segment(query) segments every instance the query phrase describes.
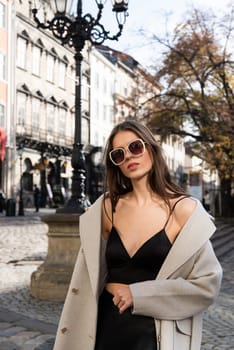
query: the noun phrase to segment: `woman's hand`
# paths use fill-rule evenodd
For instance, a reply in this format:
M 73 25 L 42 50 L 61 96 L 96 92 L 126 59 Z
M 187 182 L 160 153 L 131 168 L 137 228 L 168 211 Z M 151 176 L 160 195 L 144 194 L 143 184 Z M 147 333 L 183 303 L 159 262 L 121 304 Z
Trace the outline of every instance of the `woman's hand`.
M 129 286 L 125 284 L 113 283 L 108 283 L 106 286 L 107 291 L 113 294 L 113 303 L 119 308 L 119 312 L 122 313 L 127 309 L 132 306 L 133 306 L 133 300 L 131 292 Z

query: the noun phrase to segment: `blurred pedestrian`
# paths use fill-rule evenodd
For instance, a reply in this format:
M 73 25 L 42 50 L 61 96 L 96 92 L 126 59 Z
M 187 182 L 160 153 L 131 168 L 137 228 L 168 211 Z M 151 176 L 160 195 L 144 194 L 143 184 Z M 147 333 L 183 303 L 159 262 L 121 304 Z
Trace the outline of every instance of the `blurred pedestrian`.
M 4 212 L 2 211 L 5 210 L 6 206 L 6 197 L 3 191 L 1 189 L 0 192 L 0 212 Z
M 208 190 L 205 190 L 203 198 L 203 203 L 204 207 L 207 211 L 208 213 L 210 210 L 210 194 Z
M 34 201 L 35 211 L 38 212 L 39 210 L 40 195 L 40 191 L 37 185 L 34 185 Z

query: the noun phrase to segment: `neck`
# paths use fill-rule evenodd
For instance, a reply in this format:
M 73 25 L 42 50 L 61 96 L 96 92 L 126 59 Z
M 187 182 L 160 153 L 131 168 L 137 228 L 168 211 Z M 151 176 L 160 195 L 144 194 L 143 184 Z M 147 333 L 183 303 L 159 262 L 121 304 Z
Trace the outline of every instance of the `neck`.
M 137 205 L 142 206 L 142 205 L 146 205 L 146 203 L 151 202 L 156 200 L 159 201 L 160 199 L 151 189 L 148 183 L 145 178 L 140 180 L 135 181 L 133 180 L 132 182 L 133 190 L 131 193 L 131 195 L 132 199 L 136 201 Z

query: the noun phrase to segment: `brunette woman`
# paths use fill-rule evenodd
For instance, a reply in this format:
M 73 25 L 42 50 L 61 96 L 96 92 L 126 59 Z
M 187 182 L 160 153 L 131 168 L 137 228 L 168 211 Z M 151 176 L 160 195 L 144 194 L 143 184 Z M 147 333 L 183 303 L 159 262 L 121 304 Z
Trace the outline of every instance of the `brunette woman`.
M 172 181 L 168 168 L 162 154 L 161 148 L 148 128 L 135 121 L 125 121 L 114 128 L 107 143 L 105 156 L 107 192 L 80 217 L 80 230 L 81 246 L 58 329 L 54 350 L 196 350 L 200 349 L 202 324 L 202 313 L 215 299 L 220 287 L 222 272 L 209 240 L 215 230 L 215 226 L 199 201 L 190 197 Z

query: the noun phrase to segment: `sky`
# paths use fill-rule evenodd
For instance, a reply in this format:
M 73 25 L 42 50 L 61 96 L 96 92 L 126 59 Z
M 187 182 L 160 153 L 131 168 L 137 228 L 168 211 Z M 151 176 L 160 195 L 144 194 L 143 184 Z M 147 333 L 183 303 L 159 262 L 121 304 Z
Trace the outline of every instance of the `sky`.
M 148 33 L 154 33 L 161 36 L 165 33 L 166 26 L 171 32 L 178 22 L 182 22 L 186 12 L 193 7 L 210 10 L 214 11 L 217 15 L 227 12 L 228 6 L 232 1 L 228 0 L 147 0 L 129 0 L 129 15 L 124 26 L 123 32 L 118 42 L 106 40 L 104 44 L 114 49 L 122 51 L 129 54 L 145 67 L 150 67 L 155 58 L 157 48 L 153 47 L 145 37 L 139 33 L 141 29 L 142 29 Z M 111 30 L 113 33 L 117 30 L 115 16 L 111 10 L 111 0 L 107 0 L 104 9 L 102 22 L 105 26 L 105 30 Z M 88 12 L 95 16 L 97 7 L 95 0 L 83 0 L 83 14 Z M 165 18 L 167 18 L 167 25 L 165 25 Z

